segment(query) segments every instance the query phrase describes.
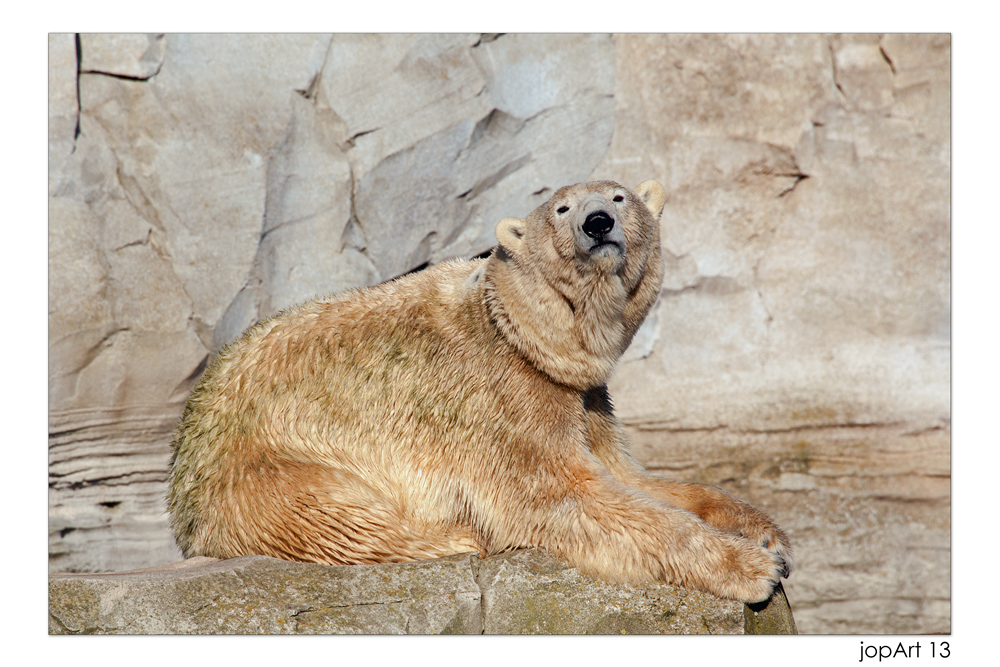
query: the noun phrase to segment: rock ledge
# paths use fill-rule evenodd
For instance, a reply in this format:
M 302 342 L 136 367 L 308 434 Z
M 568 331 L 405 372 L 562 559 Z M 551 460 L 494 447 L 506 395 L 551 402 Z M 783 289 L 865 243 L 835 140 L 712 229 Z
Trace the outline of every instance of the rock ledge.
M 49 634 L 702 634 L 794 634 L 796 629 L 784 594 L 781 590 L 768 604 L 750 606 L 667 585 L 630 586 L 609 584 L 587 577 L 544 551 L 524 550 L 482 560 L 471 554 L 430 561 L 389 565 L 329 566 L 288 562 L 259 555 L 226 560 L 195 558 L 161 567 L 103 574 L 54 574 L 49 579 Z

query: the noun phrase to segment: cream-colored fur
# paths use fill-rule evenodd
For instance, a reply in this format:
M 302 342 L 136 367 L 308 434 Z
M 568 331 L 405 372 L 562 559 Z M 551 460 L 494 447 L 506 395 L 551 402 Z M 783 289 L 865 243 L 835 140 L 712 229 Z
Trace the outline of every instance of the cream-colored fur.
M 650 475 L 628 454 L 625 435 L 614 416 L 605 382 L 659 293 L 662 272 L 658 221 L 666 198 L 660 185 L 650 180 L 633 191 L 603 180 L 563 188 L 525 219 L 507 218 L 497 224 L 498 247 L 487 260 L 448 263 L 381 285 L 307 303 L 256 326 L 220 354 L 191 395 L 175 439 L 169 507 L 175 537 L 184 554 L 220 557 L 260 554 L 301 561 L 344 564 L 407 561 L 473 551 L 486 555 L 525 546 L 550 549 L 585 571 L 613 581 L 667 581 L 746 601 L 766 600 L 781 575 L 791 571 L 792 554 L 788 538 L 767 516 L 716 487 L 678 482 Z

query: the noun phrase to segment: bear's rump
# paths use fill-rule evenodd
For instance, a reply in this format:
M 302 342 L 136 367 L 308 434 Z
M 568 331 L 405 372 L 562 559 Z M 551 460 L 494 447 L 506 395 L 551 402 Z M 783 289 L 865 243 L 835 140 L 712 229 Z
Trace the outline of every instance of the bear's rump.
M 370 484 L 360 475 L 323 465 L 285 462 L 256 468 L 248 473 L 226 494 L 229 520 L 225 526 L 203 526 L 207 543 L 201 550 L 206 553 L 215 552 L 223 557 L 238 553 L 256 553 L 284 559 L 331 564 L 357 564 L 412 561 L 478 550 L 473 539 L 456 525 L 410 514 L 405 499 Z

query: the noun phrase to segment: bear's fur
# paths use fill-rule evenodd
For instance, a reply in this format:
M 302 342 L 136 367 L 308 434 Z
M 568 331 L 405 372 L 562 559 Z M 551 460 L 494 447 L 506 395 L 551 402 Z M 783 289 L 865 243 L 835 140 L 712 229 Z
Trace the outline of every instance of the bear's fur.
M 451 262 L 380 285 L 304 304 L 257 325 L 221 352 L 192 393 L 174 441 L 169 506 L 173 530 L 182 553 L 223 558 L 255 554 L 308 562 L 347 564 L 407 561 L 475 551 L 487 555 L 521 547 L 543 547 L 593 575 L 621 582 L 666 581 L 745 601 L 764 601 L 793 563 L 788 538 L 767 516 L 717 487 L 673 481 L 649 474 L 629 455 L 623 429 L 613 414 L 605 382 L 658 295 L 662 274 L 658 221 L 666 198 L 662 186 L 649 180 L 632 192 L 611 181 L 566 186 L 524 220 L 508 217 L 496 225 L 499 245 L 487 260 Z

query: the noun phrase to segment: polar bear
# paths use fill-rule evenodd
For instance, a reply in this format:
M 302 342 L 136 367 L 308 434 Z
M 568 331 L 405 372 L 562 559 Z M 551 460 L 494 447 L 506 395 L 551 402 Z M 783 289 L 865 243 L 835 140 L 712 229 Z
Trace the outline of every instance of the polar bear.
M 614 415 L 605 382 L 659 294 L 662 277 L 659 222 L 666 196 L 660 184 L 648 180 L 632 191 L 609 180 L 566 186 L 524 219 L 506 217 L 495 226 L 499 244 L 487 259 L 450 262 L 379 285 L 305 303 L 255 326 L 220 353 L 191 394 L 174 440 L 168 503 L 175 539 L 185 556 L 233 557 L 255 553 L 297 561 L 337 564 L 400 562 L 471 552 L 485 556 L 521 547 L 546 548 L 593 576 L 617 582 L 664 581 L 747 602 L 764 601 L 793 564 L 790 540 L 768 516 L 717 487 L 675 481 L 650 474 L 629 454 L 624 430 Z

